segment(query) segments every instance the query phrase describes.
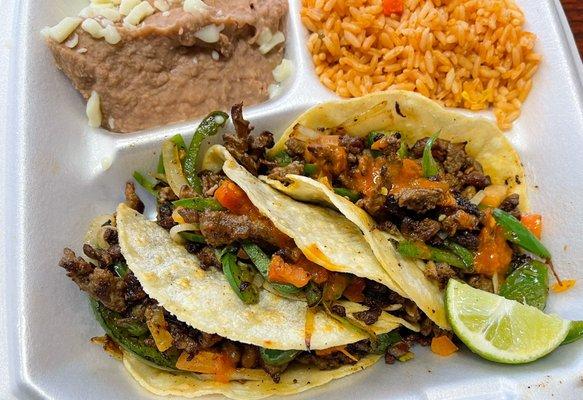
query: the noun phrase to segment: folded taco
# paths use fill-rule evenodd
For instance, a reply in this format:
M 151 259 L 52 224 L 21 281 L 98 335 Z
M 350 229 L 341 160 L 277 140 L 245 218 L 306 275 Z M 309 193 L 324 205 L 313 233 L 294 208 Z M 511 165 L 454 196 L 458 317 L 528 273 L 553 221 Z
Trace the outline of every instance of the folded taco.
M 173 137 L 164 143 L 158 168 L 151 178 L 135 172 L 134 178 L 157 199 L 157 221 L 150 221 L 143 214 L 144 206 L 131 183 L 126 184 L 126 202 L 119 205 L 115 213 L 93 220 L 82 249 L 90 263 L 66 248 L 60 264 L 76 284 L 90 295 L 95 316 L 106 332 L 106 336 L 96 340 L 112 353 L 121 356 L 128 371 L 145 388 L 157 394 L 195 396 L 219 393 L 234 398 L 260 398 L 275 394 L 292 394 L 320 385 L 370 366 L 391 349 L 394 358 L 406 359 L 421 325 L 408 316 L 412 305 L 390 287 L 393 283 L 373 254 L 358 228 L 336 211 L 295 201 L 273 189 L 246 170 L 223 148 L 215 147 L 206 156 L 215 171 L 198 172 L 195 167 L 202 138 L 215 133 L 227 120 L 227 114 L 213 113 L 202 122 L 189 147 L 185 146 L 181 137 Z M 244 140 L 249 144 L 253 139 L 256 153 L 245 158 L 251 169 L 270 142 L 262 135 Z M 270 211 L 282 198 L 290 209 L 273 217 Z M 239 107 L 234 109 L 235 125 L 243 124 Z M 408 328 L 400 334 L 394 330 Z
M 446 110 L 434 102 L 414 93 L 393 91 L 351 100 L 319 105 L 302 114 L 285 132 L 268 154 L 274 162 L 261 179 L 296 199 L 329 205 L 335 208 L 361 229 L 372 250 L 384 269 L 395 282 L 404 296 L 414 301 L 425 314 L 443 328 L 447 328 L 447 322 L 435 310 L 444 309 L 440 290 L 451 276 L 462 279 L 475 286 L 492 290 L 492 278 L 507 271 L 513 252 L 502 239 L 498 248 L 485 240 L 491 236 L 482 233 L 494 217 L 480 209 L 487 207 L 497 207 L 517 215 L 526 207 L 524 172 L 517 154 L 496 126 L 485 119 L 465 116 L 457 112 Z

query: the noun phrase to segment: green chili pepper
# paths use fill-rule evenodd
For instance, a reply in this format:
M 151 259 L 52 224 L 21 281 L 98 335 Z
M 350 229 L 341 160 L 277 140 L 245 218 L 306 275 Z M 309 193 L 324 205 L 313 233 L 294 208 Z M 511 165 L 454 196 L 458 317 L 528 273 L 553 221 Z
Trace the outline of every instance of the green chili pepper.
M 262 251 L 260 247 L 254 244 L 250 243 L 244 243 L 242 246 L 246 253 L 249 257 L 257 269 L 265 279 L 268 279 L 269 267 L 271 260 L 269 256 Z M 286 294 L 292 294 L 299 293 L 301 289 L 289 284 L 283 284 L 272 282 L 270 282 L 271 286 L 276 290 Z
M 177 145 L 179 150 L 183 150 L 186 149 L 186 145 L 182 136 L 182 135 L 178 134 L 169 139 L 173 142 L 173 143 Z M 157 173 L 164 174 L 165 174 L 165 170 L 163 162 L 163 158 L 162 154 L 160 154 L 158 162 L 157 171 Z
M 314 164 L 307 163 L 309 164 L 304 164 L 304 175 L 309 176 L 313 176 L 317 171 L 317 166 Z
M 389 347 L 397 343 L 402 340 L 401 336 L 397 332 L 393 331 L 391 332 L 385 333 L 378 335 L 377 334 L 378 342 L 376 343 L 371 342 L 371 353 L 376 354 L 385 354 Z
M 426 260 L 431 260 L 437 262 L 442 262 L 461 269 L 466 269 L 466 265 L 464 263 L 458 256 L 451 252 L 433 247 L 422 243 L 408 240 L 400 241 L 397 247 L 397 251 L 402 255 L 406 257 L 423 259 Z
M 193 136 L 185 157 L 183 165 L 185 176 L 190 185 L 197 193 L 202 194 L 202 182 L 197 173 L 197 162 L 200 149 L 202 143 L 205 138 L 215 135 L 221 127 L 223 127 L 229 118 L 228 114 L 221 111 L 214 111 L 207 115 L 198 126 Z
M 120 277 L 125 277 L 129 271 L 129 269 L 126 263 L 122 261 L 117 261 L 119 262 L 114 263 L 113 268 L 115 273 Z
M 134 171 L 133 176 L 136 181 L 140 185 L 153 196 L 156 197 L 158 196 L 158 191 L 153 188 L 157 185 L 157 181 L 149 179 L 149 178 L 143 175 L 139 172 L 138 171 Z
M 162 353 L 155 347 L 145 344 L 145 340 L 149 335 L 145 337 L 138 337 L 130 333 L 129 330 L 117 324 L 117 320 L 122 319 L 120 314 L 108 309 L 96 300 L 90 299 L 90 305 L 97 320 L 109 337 L 121 347 L 125 350 L 134 354 L 147 364 L 156 368 L 174 371 L 176 370 L 175 366 L 179 356 L 179 352 L 170 350 Z
M 258 289 L 252 284 L 253 278 L 252 273 L 247 265 L 237 263 L 237 256 L 233 252 L 228 252 L 222 255 L 221 260 L 224 274 L 231 287 L 240 299 L 246 304 L 254 304 L 258 302 L 259 298 Z
M 260 347 L 259 351 L 262 359 L 265 363 L 274 366 L 281 366 L 287 364 L 295 359 L 295 357 L 302 351 L 298 350 L 284 350 L 268 349 Z
M 116 321 L 116 325 L 124 329 L 132 336 L 137 337 L 141 337 L 149 333 L 149 329 L 146 324 L 136 320 L 126 319 L 120 319 Z
M 439 135 L 441 131 L 438 131 L 429 138 L 426 143 L 423 152 L 422 161 L 422 165 L 423 175 L 427 178 L 437 175 L 439 171 L 437 163 L 433 157 L 432 152 L 432 148 L 435 141 Z
M 182 207 L 199 211 L 211 210 L 212 211 L 220 211 L 224 209 L 216 199 L 212 198 L 188 198 L 184 199 L 180 199 L 172 202 L 175 207 Z
M 547 267 L 544 263 L 534 260 L 530 260 L 517 268 L 508 276 L 506 280 L 501 286 L 499 290 L 499 295 L 509 299 L 518 301 L 524 304 L 530 305 L 538 308 L 543 311 L 547 303 L 548 291 L 548 271 Z
M 202 234 L 184 231 L 183 232 L 179 232 L 179 235 L 184 239 L 191 242 L 199 243 L 203 244 L 207 242 Z
M 277 165 L 281 167 L 289 165 L 293 160 L 292 159 L 288 152 L 284 150 L 283 150 L 279 152 L 273 157 L 273 159 L 277 164 Z
M 457 243 L 449 240 L 445 242 L 445 247 L 461 259 L 467 271 L 472 271 L 474 267 L 474 254 L 469 250 L 462 246 Z
M 402 138 L 401 141 L 400 146 L 397 152 L 398 157 L 401 159 L 403 159 L 407 157 L 408 153 L 408 148 L 406 143 Z
M 344 188 L 334 188 L 334 192 L 339 195 L 347 198 L 353 203 L 359 200 L 360 198 L 360 194 L 356 191 L 350 189 Z
M 570 324 L 570 328 L 568 333 L 567 336 L 562 343 L 562 344 L 566 344 L 571 343 L 578 340 L 583 337 L 583 321 L 571 321 Z
M 307 301 L 309 307 L 314 307 L 321 303 L 323 293 L 322 289 L 314 282 L 310 281 L 305 288 L 305 294 Z
M 496 208 L 492 210 L 492 214 L 498 224 L 504 231 L 506 239 L 532 253 L 533 254 L 546 260 L 550 260 L 551 256 L 550 252 L 546 248 L 536 237 L 533 233 L 524 226 L 520 221 L 510 214 L 502 210 Z

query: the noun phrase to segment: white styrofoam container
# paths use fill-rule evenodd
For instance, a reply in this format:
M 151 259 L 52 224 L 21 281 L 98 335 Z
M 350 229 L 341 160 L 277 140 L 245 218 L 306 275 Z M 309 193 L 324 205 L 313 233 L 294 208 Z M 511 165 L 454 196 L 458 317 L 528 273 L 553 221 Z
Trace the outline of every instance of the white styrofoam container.
M 63 246 L 79 247 L 89 217 L 111 211 L 122 198 L 123 185 L 134 169 L 153 169 L 162 140 L 178 132 L 190 136 L 198 120 L 123 136 L 87 127 L 84 102 L 67 80 L 53 65 L 52 58 L 38 31 L 83 8 L 84 0 L 4 0 L 0 9 L 0 147 L 0 255 L 2 262 L 0 285 L 0 399 L 121 399 L 154 397 L 139 387 L 123 370 L 121 364 L 106 356 L 99 347 L 87 343 L 89 338 L 103 333 L 86 306 L 85 297 L 57 266 Z M 519 0 L 529 21 L 528 28 L 538 35 L 537 50 L 545 56 L 531 93 L 509 137 L 518 150 L 526 167 L 532 208 L 545 216 L 544 241 L 551 247 L 559 273 L 566 278 L 583 279 L 583 208 L 580 201 L 583 194 L 583 68 L 558 0 Z M 506 366 L 485 361 L 465 350 L 445 359 L 433 355 L 426 349 L 415 347 L 416 360 L 391 366 L 380 363 L 368 370 L 296 397 L 330 399 L 342 398 L 511 399 L 583 398 L 583 341 L 559 349 L 547 357 L 530 365 Z M 296 72 L 280 98 L 246 109 L 246 116 L 258 130 L 265 129 L 278 133 L 302 111 L 317 102 L 335 97 L 318 82 L 305 44 L 306 34 L 299 19 L 300 0 L 291 0 L 286 55 L 293 60 Z M 568 319 L 583 319 L 583 283 L 579 282 L 572 291 L 551 297 L 549 309 Z

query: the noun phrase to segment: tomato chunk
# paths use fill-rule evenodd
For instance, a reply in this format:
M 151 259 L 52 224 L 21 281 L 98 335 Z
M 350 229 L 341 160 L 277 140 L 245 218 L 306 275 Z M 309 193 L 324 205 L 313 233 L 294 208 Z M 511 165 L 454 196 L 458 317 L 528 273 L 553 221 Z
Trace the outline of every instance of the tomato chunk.
M 540 240 L 542 233 L 542 216 L 539 214 L 522 214 L 521 219 L 521 223 L 535 235 Z
M 485 214 L 485 224 L 479 236 L 478 252 L 476 254 L 474 261 L 476 272 L 492 277 L 495 273 L 504 275 L 508 269 L 512 258 L 512 250 L 506 240 L 503 229 L 497 225 L 495 220 L 492 215 L 491 210 L 487 210 Z
M 248 213 L 251 210 L 255 208 L 244 191 L 240 187 L 230 180 L 224 180 L 217 189 L 214 194 L 215 199 L 225 208 L 234 213 L 240 215 Z
M 280 255 L 276 255 L 272 257 L 269 267 L 268 276 L 269 281 L 280 283 L 289 284 L 298 287 L 304 287 L 310 280 L 310 273 L 300 266 L 295 264 L 286 263 Z
M 385 15 L 389 15 L 393 13 L 401 14 L 404 10 L 404 5 L 403 0 L 383 0 L 383 12 Z
M 449 337 L 445 336 L 439 336 L 433 338 L 431 342 L 431 348 L 432 352 L 438 355 L 443 356 L 448 356 L 454 353 L 460 349 L 453 343 Z

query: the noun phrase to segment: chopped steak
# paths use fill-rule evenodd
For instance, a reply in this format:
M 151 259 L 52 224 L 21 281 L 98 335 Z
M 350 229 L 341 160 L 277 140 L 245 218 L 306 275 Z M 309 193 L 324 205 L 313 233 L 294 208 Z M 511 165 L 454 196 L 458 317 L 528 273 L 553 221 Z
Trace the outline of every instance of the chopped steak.
M 342 135 L 340 138 L 340 145 L 344 146 L 350 154 L 357 155 L 362 153 L 365 148 L 365 140 L 363 137 L 346 135 Z
M 452 237 L 453 241 L 461 245 L 469 250 L 476 251 L 478 248 L 479 241 L 479 237 L 477 233 L 466 231 L 456 232 L 456 235 Z
M 372 325 L 377 322 L 382 312 L 382 309 L 377 307 L 372 307 L 367 310 L 359 312 L 354 313 L 353 316 L 357 319 L 363 322 L 367 325 Z
M 446 285 L 450 278 L 457 276 L 457 274 L 455 270 L 447 264 L 443 263 L 437 263 L 430 261 L 426 263 L 425 271 L 423 271 L 426 277 L 439 283 L 440 288 L 444 289 Z
M 139 213 L 143 213 L 144 209 L 144 205 L 140 198 L 137 195 L 135 191 L 135 185 L 131 182 L 127 182 L 125 186 L 125 194 L 126 202 L 127 206 L 139 212 Z
M 447 154 L 446 158 L 443 163 L 444 168 L 446 172 L 451 173 L 455 173 L 461 170 L 467 162 L 467 155 L 465 151 L 465 147 L 466 143 L 453 143 L 449 142 L 447 146 Z
M 214 192 L 218 187 L 220 183 L 225 177 L 221 174 L 215 173 L 208 170 L 204 170 L 197 175 L 201 178 L 202 184 L 202 189 L 203 195 L 209 197 L 213 196 Z
M 466 174 L 463 174 L 460 179 L 462 185 L 467 186 L 472 186 L 479 190 L 483 189 L 491 184 L 490 176 L 485 175 L 482 171 L 474 170 Z
M 268 178 L 276 180 L 283 182 L 287 182 L 286 177 L 289 174 L 301 175 L 304 170 L 304 164 L 298 161 L 294 161 L 286 166 L 273 168 L 268 176 Z
M 297 156 L 297 157 L 301 157 L 303 156 L 307 146 L 305 142 L 301 140 L 291 137 L 285 142 L 285 146 L 288 152 L 292 157 Z
M 441 224 L 437 221 L 427 218 L 420 221 L 415 220 L 409 217 L 405 217 L 401 224 L 401 231 L 404 236 L 415 240 L 419 240 L 425 242 L 430 240 L 433 236 L 437 234 L 441 227 Z
M 126 288 L 126 283 L 124 279 L 116 276 L 107 269 L 101 268 L 87 262 L 80 257 L 76 257 L 75 253 L 66 247 L 64 254 L 59 263 L 60 266 L 67 270 L 67 275 L 78 285 L 80 289 L 86 292 L 96 299 L 103 303 L 106 307 L 117 312 L 123 312 L 126 308 L 125 294 Z
M 494 289 L 492 279 L 482 275 L 475 275 L 467 279 L 467 283 L 475 288 L 494 293 Z
M 466 212 L 462 210 L 457 210 L 454 214 L 447 216 L 442 222 L 443 230 L 449 234 L 447 235 L 453 236 L 459 230 L 472 230 L 477 228 L 479 221 L 477 217 Z
M 177 223 L 172 219 L 173 208 L 173 204 L 166 202 L 168 203 L 163 203 L 158 205 L 157 223 L 166 230 L 170 230 Z
M 346 317 L 346 308 L 339 304 L 333 304 L 331 307 L 331 311 L 335 314 L 336 314 L 342 317 Z
M 200 267 L 204 270 L 208 270 L 214 267 L 219 270 L 223 269 L 220 262 L 217 258 L 214 251 L 211 247 L 206 246 L 195 253 L 198 258 L 200 262 Z
M 448 154 L 448 150 L 449 142 L 438 138 L 434 143 L 432 147 L 432 154 L 435 159 L 440 162 L 444 162 Z M 422 158 L 424 149 L 427 141 L 430 138 L 426 137 L 428 138 L 423 138 L 417 141 L 410 150 L 410 155 L 414 158 Z
M 503 211 L 510 212 L 514 211 L 519 205 L 519 196 L 517 193 L 513 193 L 505 198 L 499 206 L 498 208 L 502 209 Z
M 444 194 L 441 189 L 413 188 L 405 188 L 398 193 L 397 199 L 399 206 L 404 207 L 410 210 L 420 213 L 426 212 L 435 208 L 440 201 L 442 201 Z

